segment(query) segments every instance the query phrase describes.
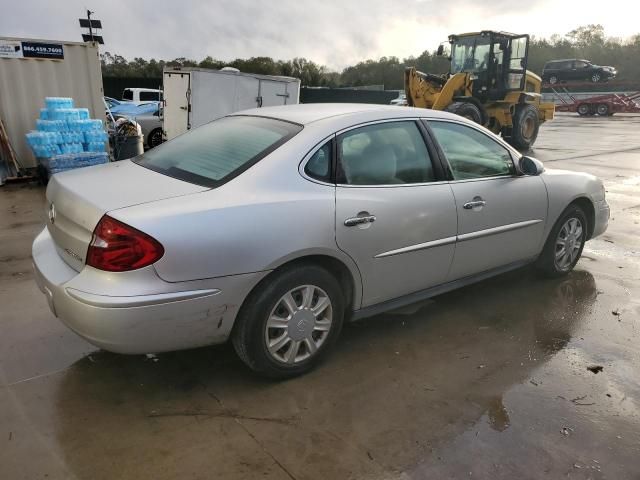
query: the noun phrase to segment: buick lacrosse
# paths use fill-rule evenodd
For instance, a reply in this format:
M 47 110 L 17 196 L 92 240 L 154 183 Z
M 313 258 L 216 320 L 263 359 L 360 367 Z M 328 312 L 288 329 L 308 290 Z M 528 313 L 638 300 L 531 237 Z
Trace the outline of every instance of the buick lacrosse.
M 343 323 L 393 309 L 532 263 L 551 277 L 566 274 L 574 268 L 586 241 L 604 232 L 610 215 L 602 182 L 589 174 L 543 168 L 539 161 L 522 155 L 487 130 L 459 116 L 431 110 L 372 105 L 318 104 L 255 109 L 230 115 L 193 130 L 134 159 L 53 175 L 47 190 L 47 225 L 33 243 L 33 258 L 37 281 L 53 313 L 72 330 L 104 350 L 130 354 L 168 351 L 221 343 L 230 339 L 242 360 L 252 369 L 271 378 L 292 376 L 309 370 L 322 358 L 339 334 Z

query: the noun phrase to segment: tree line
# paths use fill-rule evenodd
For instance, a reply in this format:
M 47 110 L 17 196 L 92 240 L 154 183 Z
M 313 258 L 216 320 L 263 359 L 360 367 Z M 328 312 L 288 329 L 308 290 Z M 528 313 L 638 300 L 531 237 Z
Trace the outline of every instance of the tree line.
M 434 51 L 425 50 L 422 54 L 401 59 L 395 56 L 383 57 L 377 60 L 369 59 L 348 67 L 339 72 L 332 71 L 328 68 L 305 58 L 295 58 L 291 60 L 275 60 L 269 57 L 255 57 L 225 61 L 208 56 L 200 61 L 180 57 L 169 61 L 153 59 L 149 60 L 137 57 L 132 60 L 107 52 L 101 54 L 102 74 L 106 77 L 162 78 L 163 67 L 197 67 L 217 69 L 227 66 L 235 67 L 241 71 L 269 75 L 281 75 L 299 78 L 303 86 L 326 87 L 343 87 L 373 85 L 383 85 L 387 89 L 403 89 L 403 72 L 406 67 L 414 66 L 420 71 L 439 74 L 448 72 L 448 60 L 444 57 L 438 57 Z M 540 74 L 546 61 L 563 58 L 583 58 L 601 65 L 610 65 L 618 68 L 620 80 L 640 81 L 640 33 L 626 40 L 606 36 L 603 26 L 591 24 L 579 27 L 563 35 L 554 35 L 549 38 L 531 38 L 529 49 L 529 60 L 528 69 Z

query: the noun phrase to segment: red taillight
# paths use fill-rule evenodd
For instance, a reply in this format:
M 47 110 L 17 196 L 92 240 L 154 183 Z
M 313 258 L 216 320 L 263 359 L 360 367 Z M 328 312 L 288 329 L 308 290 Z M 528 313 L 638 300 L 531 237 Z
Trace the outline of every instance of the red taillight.
M 115 272 L 134 270 L 150 265 L 160 259 L 164 253 L 164 249 L 160 243 L 148 235 L 106 215 L 100 220 L 93 233 L 93 237 L 87 253 L 86 264 L 98 269 Z

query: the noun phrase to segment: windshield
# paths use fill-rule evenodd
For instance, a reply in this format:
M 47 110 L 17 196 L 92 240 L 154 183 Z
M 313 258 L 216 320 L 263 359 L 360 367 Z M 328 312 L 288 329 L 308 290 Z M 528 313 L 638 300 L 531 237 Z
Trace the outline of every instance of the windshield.
M 269 118 L 245 116 L 231 116 L 214 121 L 186 133 L 152 149 L 135 159 L 138 164 L 163 174 L 192 183 L 210 187 L 215 187 L 238 175 L 287 141 L 303 128 L 299 125 Z
M 462 37 L 457 39 L 452 46 L 452 50 L 451 73 L 468 72 L 478 72 L 487 69 L 489 63 L 490 47 L 490 37 L 485 37 L 473 36 L 471 37 Z

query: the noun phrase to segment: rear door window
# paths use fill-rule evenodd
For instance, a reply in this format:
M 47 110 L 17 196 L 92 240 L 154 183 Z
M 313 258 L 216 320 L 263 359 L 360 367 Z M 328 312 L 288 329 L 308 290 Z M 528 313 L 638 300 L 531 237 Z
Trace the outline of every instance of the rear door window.
M 422 136 L 414 121 L 397 121 L 370 125 L 348 131 L 338 138 L 339 183 L 351 185 L 380 185 L 425 183 L 436 180 L 430 156 Z
M 269 118 L 245 116 L 231 116 L 214 121 L 179 136 L 174 139 L 146 152 L 134 161 L 140 165 L 166 175 L 192 183 L 209 187 L 215 187 L 235 177 L 286 142 L 303 128 L 299 125 Z
M 123 92 L 122 97 L 123 100 L 133 100 L 133 91 L 129 89 L 125 89 Z

